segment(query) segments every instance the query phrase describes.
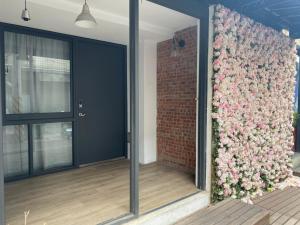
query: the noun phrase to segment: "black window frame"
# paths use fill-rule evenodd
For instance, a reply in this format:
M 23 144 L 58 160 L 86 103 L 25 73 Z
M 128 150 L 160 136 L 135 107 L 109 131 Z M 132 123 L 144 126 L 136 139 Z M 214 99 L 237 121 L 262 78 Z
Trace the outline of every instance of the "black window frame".
M 27 174 L 16 176 L 4 178 L 5 183 L 6 182 L 11 182 L 21 180 L 27 178 L 39 176 L 67 170 L 76 168 L 75 167 L 75 159 L 74 154 L 75 156 L 74 139 L 74 119 L 72 118 L 64 118 L 66 119 L 61 119 L 57 120 L 53 119 L 29 120 L 25 122 L 21 120 L 17 121 L 11 121 L 7 124 L 2 127 L 7 126 L 24 125 L 27 127 L 28 131 L 28 157 L 29 163 L 28 167 L 29 169 Z M 72 165 L 58 167 L 45 170 L 41 171 L 35 172 L 33 166 L 33 136 L 32 129 L 33 125 L 38 124 L 60 123 L 65 123 L 63 122 L 68 122 L 72 123 Z
M 74 134 L 75 121 L 74 116 L 74 86 L 73 63 L 73 39 L 71 36 L 58 33 L 20 26 L 12 24 L 0 23 L 0 46 L 1 62 L 1 71 L 3 71 L 1 78 L 1 96 L 2 104 L 1 102 L 2 110 L 2 126 L 17 125 L 26 125 L 28 129 L 28 144 L 29 166 L 29 170 L 27 175 L 24 175 L 12 177 L 8 177 L 4 179 L 5 182 L 9 182 L 31 177 L 42 175 L 65 170 L 71 169 L 76 167 L 75 161 L 76 155 L 75 149 Z M 5 70 L 5 41 L 4 36 L 5 32 L 10 32 L 18 34 L 23 34 L 38 37 L 46 38 L 68 42 L 69 48 L 70 72 L 70 112 L 61 112 L 39 113 L 31 113 L 9 114 L 6 113 L 6 98 L 5 75 L 3 75 Z M 51 123 L 59 123 L 62 122 L 72 122 L 72 166 L 65 166 L 38 172 L 33 172 L 33 163 L 32 158 L 33 154 L 32 137 L 32 124 Z
M 72 38 L 65 35 L 60 34 L 47 31 L 38 30 L 33 28 L 28 28 L 10 24 L 0 23 L 1 28 L 1 40 L 2 40 L 0 49 L 1 51 L 1 66 L 2 71 L 5 71 L 5 44 L 4 33 L 9 32 L 28 35 L 38 37 L 46 38 L 63 41 L 69 43 L 69 49 L 70 71 L 70 112 L 60 112 L 38 113 L 31 113 L 9 114 L 6 113 L 6 91 L 5 76 L 1 76 L 2 111 L 3 125 L 8 125 L 14 121 L 22 121 L 26 122 L 32 120 L 55 119 L 60 120 L 58 119 L 74 118 L 74 90 L 73 92 L 74 87 L 73 64 L 73 43 Z

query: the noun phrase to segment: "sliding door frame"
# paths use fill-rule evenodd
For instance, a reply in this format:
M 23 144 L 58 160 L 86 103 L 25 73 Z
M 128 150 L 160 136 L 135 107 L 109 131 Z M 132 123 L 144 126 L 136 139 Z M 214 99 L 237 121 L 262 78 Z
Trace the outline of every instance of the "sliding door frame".
M 139 4 L 140 0 L 129 0 L 129 47 L 130 49 L 129 54 L 130 60 L 129 65 L 130 73 L 130 130 L 131 136 L 130 145 L 131 149 L 130 154 L 130 204 L 130 211 L 133 215 L 138 216 L 139 214 L 139 147 L 138 149 L 139 143 L 139 122 L 139 106 L 138 102 L 139 82 Z
M 198 181 L 197 188 L 204 190 L 206 187 L 206 140 L 207 92 L 207 75 L 208 53 L 208 25 L 209 21 L 208 16 L 208 5 L 207 1 L 189 0 L 184 1 L 180 0 L 149 0 L 152 2 L 194 17 L 200 19 L 200 32 L 199 41 L 200 45 L 199 70 L 199 81 L 197 85 L 199 90 L 199 98 L 198 105 L 199 109 L 198 132 L 198 162 L 200 166 L 198 168 Z M 131 134 L 130 143 L 131 146 L 130 153 L 130 214 L 115 220 L 116 222 L 120 221 L 129 220 L 138 216 L 139 214 L 139 187 L 138 183 L 139 175 L 139 167 L 138 134 L 138 103 L 137 99 L 138 87 L 138 71 L 139 63 L 138 59 L 139 39 L 139 4 L 140 0 L 129 0 L 129 9 L 130 13 L 129 20 L 129 39 L 130 45 L 129 49 L 130 61 L 130 119 L 130 130 Z M 0 123 L 0 225 L 5 225 L 4 200 L 4 184 L 2 142 L 2 120 Z M 0 40 L 1 45 L 0 50 L 2 53 L 4 45 L 3 35 L 1 35 Z M 3 102 L 3 85 L 2 83 L 0 93 L 0 98 Z M 0 23 L 0 32 L 3 34 L 3 24 Z M 0 58 L 2 65 L 4 55 L 1 54 Z M 65 35 L 59 34 L 60 37 L 70 37 L 69 35 Z M 2 117 L 3 109 L 0 108 L 0 117 Z M 0 70 L 2 77 L 3 71 L 3 66 Z M 74 106 L 74 98 L 72 101 L 72 109 Z M 41 32 L 45 34 L 50 33 L 46 31 Z M 74 113 L 72 110 L 72 117 L 74 120 Z M 37 30 L 30 28 L 25 28 L 29 30 Z M 68 118 L 59 118 L 63 120 Z M 0 82 L 4 82 L 2 78 Z M 57 118 L 50 119 L 56 120 Z M 72 94 L 74 97 L 74 92 Z
M 157 4 L 194 17 L 200 20 L 200 34 L 198 38 L 200 44 L 199 65 L 199 79 L 197 85 L 199 92 L 198 109 L 199 107 L 198 130 L 198 152 L 197 185 L 198 189 L 206 190 L 207 186 L 206 181 L 206 150 L 207 128 L 207 93 L 208 71 L 208 53 L 209 17 L 209 5 L 207 1 L 189 0 L 184 1 L 180 0 L 148 0 Z M 138 102 L 139 78 L 138 74 L 139 68 L 139 57 L 138 53 L 139 45 L 139 4 L 140 0 L 130 0 L 129 13 L 129 22 L 130 32 L 129 36 L 130 50 L 129 54 L 130 56 L 130 119 L 131 145 L 130 158 L 131 162 L 130 177 L 130 211 L 132 217 L 139 217 L 139 187 L 138 183 L 139 179 L 139 173 L 138 126 L 139 117 Z M 124 220 L 128 220 L 131 218 L 127 218 Z
M 2 105 L 3 103 L 1 101 L 0 108 L 0 225 L 5 225 L 5 204 L 4 181 L 4 166 L 3 147 L 3 130 L 2 117 L 3 119 L 2 112 L 3 112 L 2 108 L 3 106 Z M 0 35 L 0 52 L 2 52 L 4 45 L 4 40 L 3 35 Z M 0 79 L 0 102 L 2 99 L 2 79 Z M 0 63 L 1 65 L 4 60 L 3 57 L 3 54 L 0 54 Z M 0 74 L 2 77 L 4 72 L 2 66 L 0 66 Z M 3 32 L 3 27 L 0 26 L 0 34 L 4 33 Z
M 202 1 L 196 0 L 149 0 L 149 1 L 165 7 L 182 13 L 193 17 L 200 20 L 200 35 L 198 35 L 199 50 L 199 57 L 198 62 L 199 66 L 198 71 L 199 77 L 197 85 L 198 93 L 198 102 L 197 100 L 198 108 L 198 124 L 197 138 L 198 142 L 197 157 L 197 176 L 196 180 L 197 182 L 196 187 L 201 190 L 206 190 L 208 186 L 206 182 L 207 174 L 206 166 L 207 166 L 206 154 L 207 148 L 207 102 L 208 66 L 208 56 L 209 34 L 209 2 L 206 0 Z

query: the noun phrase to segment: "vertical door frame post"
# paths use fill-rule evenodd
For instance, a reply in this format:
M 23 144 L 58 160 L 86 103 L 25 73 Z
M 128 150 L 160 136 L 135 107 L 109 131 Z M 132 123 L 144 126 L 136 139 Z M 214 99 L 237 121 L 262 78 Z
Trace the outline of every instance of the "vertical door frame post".
M 130 61 L 130 129 L 131 133 L 130 148 L 130 196 L 130 212 L 137 216 L 139 213 L 139 187 L 138 183 L 139 177 L 139 157 L 138 140 L 139 114 L 138 107 L 139 109 L 138 100 L 138 95 L 139 87 L 138 89 L 139 81 L 138 83 L 139 53 L 139 0 L 130 0 L 129 5 L 129 51 Z
M 295 130 L 296 134 L 295 141 L 295 152 L 300 152 L 300 120 L 297 118 Z M 300 98 L 299 100 L 300 94 L 300 81 L 298 81 L 298 93 L 296 93 L 298 96 L 298 104 L 297 109 L 298 107 L 297 112 L 299 115 L 300 111 Z M 300 62 L 298 63 L 297 61 L 296 65 L 297 77 L 299 72 L 300 74 L 299 68 L 300 70 L 299 66 L 300 68 Z M 297 56 L 300 57 L 300 49 L 297 49 Z
M 5 225 L 5 205 L 4 196 L 5 198 L 4 191 L 4 165 L 3 146 L 3 135 L 2 112 L 2 107 L 3 102 L 1 101 L 0 108 L 0 225 Z M 4 69 L 3 71 L 4 65 L 4 36 L 3 29 L 0 27 L 0 75 L 4 77 Z M 2 97 L 2 79 L 0 79 L 0 100 L 4 99 Z
M 206 190 L 206 171 L 207 161 L 206 159 L 207 155 L 206 151 L 207 143 L 207 107 L 208 73 L 208 55 L 209 33 L 209 3 L 203 3 L 202 11 L 200 17 L 200 30 L 199 41 L 200 45 L 199 50 L 200 51 L 199 56 L 199 70 L 198 89 L 199 93 L 198 100 L 198 115 L 200 115 L 198 118 L 198 163 L 197 173 L 198 177 L 197 181 L 197 187 L 202 190 Z

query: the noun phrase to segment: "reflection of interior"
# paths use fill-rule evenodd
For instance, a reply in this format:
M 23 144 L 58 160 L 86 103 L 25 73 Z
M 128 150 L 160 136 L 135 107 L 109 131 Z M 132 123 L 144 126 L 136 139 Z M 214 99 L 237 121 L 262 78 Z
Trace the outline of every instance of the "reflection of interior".
M 119 0 L 117 4 L 109 0 L 89 1 L 100 27 L 86 32 L 69 24 L 81 6 L 81 0 L 55 0 L 55 3 L 48 1 L 32 1 L 31 10 L 37 12 L 34 27 L 111 42 L 107 43 L 97 42 L 85 39 L 76 39 L 72 51 L 70 43 L 62 38 L 41 37 L 31 34 L 5 32 L 6 102 L 6 116 L 27 115 L 15 124 L 8 124 L 4 130 L 4 165 L 6 182 L 5 191 L 7 224 L 20 224 L 23 220 L 23 212 L 30 209 L 29 223 L 33 225 L 47 222 L 47 224 L 95 224 L 129 213 L 129 161 L 124 147 L 126 142 L 125 109 L 122 111 L 125 104 L 123 74 L 115 68 L 120 66 L 125 60 L 122 53 L 124 45 L 128 45 L 128 1 Z M 140 190 L 140 213 L 147 212 L 197 192 L 195 184 L 196 156 L 196 122 L 197 44 L 197 20 L 193 18 L 143 0 L 141 7 L 139 88 L 139 147 L 141 170 L 139 178 Z M 55 13 L 52 23 L 45 23 L 42 18 Z M 29 118 L 37 114 L 49 114 L 52 118 Z M 4 17 L 11 22 L 17 20 L 4 12 Z M 6 1 L 4 7 L 12 8 L 13 3 Z M 72 81 L 77 84 L 76 89 L 72 90 Z M 75 105 L 71 104 L 74 97 Z M 78 54 L 73 53 L 74 48 Z
M 38 124 L 33 126 L 33 143 L 34 147 L 33 156 L 33 167 L 35 171 L 42 171 L 65 166 L 72 166 L 72 151 L 69 150 L 72 149 L 72 125 L 69 121 L 68 123 L 60 123 Z
M 189 172 L 195 172 L 196 148 L 196 100 L 197 58 L 197 26 L 192 26 L 176 31 L 173 38 L 157 43 L 157 153 L 158 161 L 165 165 L 171 166 L 175 168 Z
M 66 123 L 58 123 L 34 124 L 32 129 L 33 139 L 33 168 L 34 172 L 38 172 L 66 166 L 72 166 L 72 124 L 68 122 Z M 27 176 L 29 169 L 28 140 L 28 128 L 24 125 L 19 126 L 5 126 L 4 131 L 4 169 L 6 177 L 11 178 L 21 176 Z
M 30 35 L 19 34 L 10 32 L 5 32 L 5 61 L 6 83 L 6 114 L 27 113 L 38 113 L 61 112 L 66 112 L 70 111 L 70 61 L 69 46 L 67 42 L 37 37 Z
M 24 125 L 20 126 L 5 126 L 3 130 L 4 135 L 3 140 L 4 169 L 6 177 L 12 176 L 12 177 L 27 173 L 29 165 L 28 164 L 28 131 Z

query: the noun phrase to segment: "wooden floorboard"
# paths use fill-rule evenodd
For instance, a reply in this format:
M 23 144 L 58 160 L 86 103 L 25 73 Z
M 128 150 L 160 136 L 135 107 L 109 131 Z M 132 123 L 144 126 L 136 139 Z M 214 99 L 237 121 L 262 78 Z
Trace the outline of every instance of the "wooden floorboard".
M 300 225 L 300 188 L 290 187 L 283 190 L 278 190 L 274 192 L 270 197 L 266 198 L 262 197 L 254 201 L 254 204 L 266 209 L 270 211 L 271 216 L 270 220 L 270 224 L 279 225 Z
M 276 194 L 271 196 L 268 201 L 258 199 L 258 200 L 254 201 L 254 204 L 258 205 L 264 208 L 269 210 L 271 213 L 271 217 L 270 222 L 275 225 L 292 224 L 292 225 L 300 223 L 300 216 L 299 218 L 300 210 L 300 188 L 292 187 L 288 188 L 284 189 L 286 190 L 279 190 L 275 192 Z
M 49 225 L 94 225 L 107 220 L 121 216 L 129 212 L 129 162 L 126 160 L 121 160 L 108 163 L 100 164 L 44 176 L 36 177 L 11 183 L 5 184 L 6 218 L 9 225 L 16 225 L 23 224 L 23 215 L 25 210 L 30 210 L 28 224 L 33 225 L 42 225 L 46 222 Z M 140 175 L 140 202 L 141 214 L 196 192 L 197 190 L 194 184 L 194 176 L 174 169 L 155 164 L 151 164 L 146 166 L 141 166 Z
M 300 225 L 300 188 L 293 187 L 289 187 L 283 190 L 277 190 L 270 193 L 266 193 L 262 196 L 254 200 L 254 205 L 245 204 L 238 200 L 228 199 L 207 208 L 199 211 L 184 219 L 178 222 L 176 225 L 227 225 L 265 225 L 269 224 L 276 225 Z
M 178 225 L 237 225 L 241 224 L 254 225 L 268 225 L 269 217 L 269 212 L 261 207 L 247 204 L 244 203 L 239 200 L 228 199 L 222 202 L 218 203 L 207 208 L 199 211 L 175 224 Z

